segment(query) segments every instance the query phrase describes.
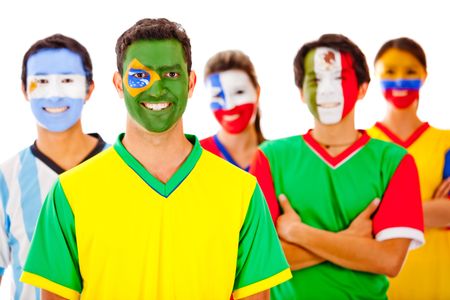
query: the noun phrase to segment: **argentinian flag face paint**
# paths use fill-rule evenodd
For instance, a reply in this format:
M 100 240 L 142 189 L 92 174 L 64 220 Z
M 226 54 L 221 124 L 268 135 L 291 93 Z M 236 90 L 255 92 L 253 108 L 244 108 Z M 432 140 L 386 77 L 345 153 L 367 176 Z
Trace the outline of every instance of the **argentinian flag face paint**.
M 39 125 L 50 131 L 57 132 L 63 132 L 70 128 L 80 119 L 83 106 L 87 93 L 87 85 L 86 76 L 80 55 L 64 48 L 58 49 L 43 49 L 32 55 L 27 62 L 27 95 L 31 105 L 32 111 Z
M 419 99 L 419 91 L 426 76 L 426 71 L 420 62 L 410 53 L 399 49 L 392 48 L 386 51 L 377 61 L 375 65 L 376 74 L 380 79 L 381 86 L 385 99 L 397 108 L 400 109 L 404 109 L 410 106 L 415 101 Z
M 210 94 L 211 99 L 210 106 L 216 118 L 221 125 L 227 132 L 235 134 L 242 132 L 249 124 L 256 113 L 257 92 L 250 79 L 247 73 L 241 70 L 230 70 L 212 74 L 206 79 L 206 87 Z
M 339 123 L 347 114 L 353 110 L 358 96 L 358 86 L 356 74 L 353 68 L 353 62 L 351 56 L 347 53 L 342 53 L 333 49 L 324 47 L 320 47 L 309 51 L 305 58 L 305 75 L 302 89 L 304 98 L 311 112 L 317 120 L 323 124 L 328 125 Z

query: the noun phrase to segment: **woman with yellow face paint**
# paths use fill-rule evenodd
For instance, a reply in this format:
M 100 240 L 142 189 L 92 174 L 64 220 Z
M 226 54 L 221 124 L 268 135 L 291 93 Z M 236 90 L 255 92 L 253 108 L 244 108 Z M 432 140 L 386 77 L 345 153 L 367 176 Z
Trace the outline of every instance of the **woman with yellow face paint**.
M 415 159 L 418 168 L 426 229 L 425 234 L 425 246 L 410 253 L 400 274 L 392 280 L 388 294 L 390 299 L 450 299 L 450 286 L 447 281 L 450 277 L 450 231 L 446 228 L 450 223 L 450 202 L 448 196 L 450 189 L 450 180 L 444 173 L 449 167 L 450 131 L 437 129 L 432 127 L 417 116 L 420 89 L 427 77 L 425 52 L 415 41 L 408 38 L 398 38 L 387 42 L 381 47 L 375 59 L 375 68 L 376 74 L 380 80 L 384 96 L 388 103 L 388 108 L 385 118 L 368 131 L 372 137 L 393 142 L 405 147 Z

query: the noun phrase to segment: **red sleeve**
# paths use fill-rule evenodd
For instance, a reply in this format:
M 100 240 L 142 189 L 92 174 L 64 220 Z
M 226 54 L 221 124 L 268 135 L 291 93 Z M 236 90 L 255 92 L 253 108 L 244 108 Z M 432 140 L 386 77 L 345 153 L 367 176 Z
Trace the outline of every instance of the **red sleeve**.
M 200 141 L 201 146 L 206 150 L 220 157 L 221 157 L 220 151 L 214 141 L 213 135 Z
M 423 230 L 424 232 L 424 226 L 422 205 L 419 180 L 416 165 L 412 156 L 408 154 L 401 161 L 391 179 L 385 192 L 378 210 L 373 219 L 373 230 L 377 240 L 384 240 L 396 238 L 407 238 L 412 240 L 409 248 L 416 248 L 424 243 Z
M 256 177 L 266 199 L 273 221 L 275 222 L 280 214 L 280 210 L 275 191 L 271 172 L 269 162 L 263 152 L 259 148 L 248 171 Z

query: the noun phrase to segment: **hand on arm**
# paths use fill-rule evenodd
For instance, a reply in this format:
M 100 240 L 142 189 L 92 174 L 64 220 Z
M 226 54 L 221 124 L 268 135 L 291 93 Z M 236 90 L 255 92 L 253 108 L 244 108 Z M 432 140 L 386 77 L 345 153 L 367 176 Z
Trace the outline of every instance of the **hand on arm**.
M 278 233 L 282 239 L 306 249 L 319 257 L 346 268 L 361 271 L 383 274 L 390 276 L 396 276 L 401 268 L 410 243 L 410 239 L 393 239 L 379 242 L 373 239 L 370 232 L 370 237 L 368 234 L 367 225 L 371 215 L 378 205 L 378 201 L 374 201 L 352 224 L 349 228 L 341 232 L 337 233 L 330 232 L 314 228 L 302 223 L 300 218 L 291 207 L 287 199 L 280 199 L 280 203 L 285 213 L 278 219 L 277 223 Z
M 450 225 L 450 202 L 448 198 L 448 195 L 450 191 L 450 177 L 441 182 L 441 184 L 437 187 L 432 200 L 430 201 L 423 202 L 424 222 L 426 228 L 444 228 Z

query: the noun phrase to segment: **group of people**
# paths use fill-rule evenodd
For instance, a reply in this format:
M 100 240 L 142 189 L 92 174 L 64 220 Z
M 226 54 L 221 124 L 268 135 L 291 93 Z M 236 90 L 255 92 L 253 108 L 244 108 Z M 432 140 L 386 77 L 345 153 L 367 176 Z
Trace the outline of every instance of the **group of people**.
M 192 68 L 190 39 L 181 25 L 166 19 L 142 19 L 122 34 L 116 43 L 117 69 L 112 81 L 128 112 L 125 130 L 112 145 L 106 144 L 99 134 L 84 134 L 80 118 L 82 109 L 94 89 L 92 65 L 87 49 L 74 39 L 58 34 L 37 41 L 24 55 L 22 70 L 22 89 L 37 121 L 37 141 L 0 166 L 0 281 L 6 266 L 12 265 L 14 281 L 12 299 L 169 299 L 387 299 L 450 299 L 450 230 L 450 131 L 433 128 L 417 116 L 419 92 L 427 77 L 425 53 L 418 43 L 408 38 L 391 39 L 381 47 L 375 59 L 375 70 L 388 104 L 385 118 L 366 131 L 355 128 L 355 103 L 365 95 L 371 78 L 364 53 L 348 38 L 339 34 L 327 34 L 300 47 L 294 59 L 295 83 L 315 120 L 314 127 L 304 134 L 268 142 L 261 133 L 259 103 L 260 88 L 254 66 L 247 55 L 237 50 L 219 52 L 208 60 L 204 72 L 212 112 L 222 127 L 217 134 L 202 140 L 183 132 L 182 116 L 196 84 L 196 75 Z

